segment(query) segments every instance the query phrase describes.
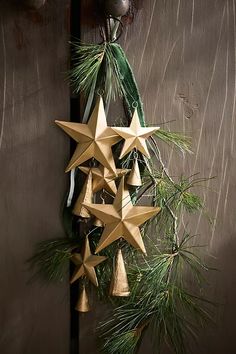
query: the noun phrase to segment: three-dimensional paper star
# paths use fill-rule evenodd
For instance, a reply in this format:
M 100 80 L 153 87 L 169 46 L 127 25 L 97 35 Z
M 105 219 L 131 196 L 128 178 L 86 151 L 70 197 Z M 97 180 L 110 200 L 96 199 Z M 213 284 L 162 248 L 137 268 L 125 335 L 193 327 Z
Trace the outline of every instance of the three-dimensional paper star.
M 107 124 L 102 97 L 100 97 L 87 124 L 67 122 L 55 121 L 57 125 L 61 127 L 66 133 L 78 143 L 77 147 L 66 169 L 67 172 L 93 157 L 94 158 L 107 168 L 115 173 L 116 169 L 111 147 L 122 139 L 112 128 L 107 126 Z
M 140 249 L 145 255 L 146 252 L 142 237 L 138 227 L 155 215 L 159 213 L 160 209 L 159 207 L 138 206 L 133 206 L 129 192 L 124 182 L 124 176 L 122 178 L 113 204 L 98 204 L 82 203 L 88 210 L 105 224 L 105 227 L 95 253 L 97 253 L 118 239 L 123 238 L 135 248 Z
M 81 166 L 79 168 L 81 171 L 88 175 L 91 170 L 92 175 L 93 185 L 93 191 L 94 193 L 99 191 L 100 190 L 105 189 L 112 194 L 116 195 L 117 189 L 115 182 L 115 179 L 124 175 L 130 170 L 126 169 L 117 169 L 115 174 L 109 170 L 105 167 L 101 165 L 97 168 L 92 168 Z
M 98 286 L 98 282 L 95 270 L 95 266 L 96 266 L 105 260 L 106 260 L 106 257 L 102 256 L 96 256 L 91 254 L 89 242 L 88 237 L 86 237 L 85 244 L 81 254 L 75 253 L 72 255 L 71 260 L 76 266 L 76 268 L 70 282 L 72 283 L 79 279 L 80 277 L 85 276 L 96 286 Z
M 127 154 L 134 149 L 136 149 L 146 156 L 146 157 L 150 158 L 150 155 L 147 147 L 146 140 L 149 137 L 156 131 L 161 128 L 157 127 L 141 127 L 138 115 L 137 109 L 135 109 L 130 126 L 131 127 L 116 127 L 112 128 L 115 132 L 119 134 L 125 141 L 120 155 L 120 159 L 124 157 Z

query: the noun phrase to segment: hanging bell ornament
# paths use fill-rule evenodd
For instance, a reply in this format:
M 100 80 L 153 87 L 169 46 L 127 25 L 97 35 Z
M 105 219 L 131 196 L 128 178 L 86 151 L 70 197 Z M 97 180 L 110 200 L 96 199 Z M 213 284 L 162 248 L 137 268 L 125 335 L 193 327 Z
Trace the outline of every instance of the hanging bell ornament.
M 110 296 L 126 297 L 130 295 L 127 273 L 126 272 L 124 261 L 121 249 L 119 249 L 116 256 L 115 267 L 113 273 L 113 275 L 110 288 Z
M 84 203 L 92 203 L 93 201 L 92 181 L 92 174 L 93 173 L 89 172 L 81 192 L 76 202 L 73 210 L 73 214 L 85 218 L 90 218 L 90 214 L 88 210 L 81 204 Z
M 107 15 L 110 15 L 114 17 L 118 17 L 123 16 L 128 12 L 130 5 L 130 1 L 128 0 L 104 0 L 103 3 L 104 8 Z
M 90 307 L 87 293 L 85 287 L 86 286 L 84 286 L 80 295 L 77 303 L 75 308 L 78 312 L 82 312 L 85 313 L 90 311 Z
M 97 227 L 103 228 L 105 226 L 103 222 L 99 219 L 96 217 L 94 220 L 93 225 Z M 105 204 L 105 200 L 102 196 L 101 194 L 102 203 L 103 205 Z M 104 194 L 104 189 L 103 192 Z
M 135 186 L 137 187 L 142 186 L 142 182 L 140 173 L 139 166 L 137 159 L 135 159 L 135 161 L 133 165 L 132 169 L 128 178 L 127 183 L 129 185 Z
M 93 224 L 93 225 L 97 227 L 102 228 L 104 227 L 104 223 L 100 220 L 101 219 L 95 218 Z

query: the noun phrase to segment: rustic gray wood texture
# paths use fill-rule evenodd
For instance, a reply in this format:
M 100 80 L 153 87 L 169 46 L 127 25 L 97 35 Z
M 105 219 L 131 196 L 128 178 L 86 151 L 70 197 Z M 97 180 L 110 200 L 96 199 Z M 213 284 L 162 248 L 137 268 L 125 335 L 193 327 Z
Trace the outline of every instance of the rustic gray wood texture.
M 207 256 L 205 257 L 208 264 L 220 270 L 206 275 L 209 283 L 202 291 L 203 295 L 219 304 L 215 311 L 215 326 L 209 326 L 201 332 L 197 344 L 192 346 L 193 354 L 235 354 L 236 283 L 235 279 L 236 219 L 235 215 L 236 203 L 235 193 L 236 157 L 235 134 L 236 80 L 236 19 L 235 14 L 236 2 L 232 0 L 139 0 L 139 8 L 131 26 L 127 26 L 120 41 L 127 54 L 136 76 L 144 104 L 147 122 L 151 124 L 161 124 L 175 120 L 170 124 L 166 124 L 171 130 L 183 132 L 192 137 L 194 155 L 184 157 L 175 153 L 170 149 L 163 149 L 164 158 L 173 176 L 188 175 L 196 173 L 203 177 L 217 176 L 215 180 L 206 183 L 206 188 L 201 193 L 214 223 L 211 228 L 203 214 L 193 219 L 185 219 L 194 234 L 200 234 L 196 240 L 196 244 L 206 245 Z M 97 353 L 96 343 L 92 341 L 95 326 L 101 314 L 95 305 L 95 313 L 81 318 L 80 347 L 82 353 Z M 82 28 L 84 41 L 95 40 L 95 29 L 84 24 Z M 140 354 L 152 353 L 148 337 L 141 349 Z M 93 319 L 94 325 L 90 326 Z
M 69 91 L 63 75 L 68 66 L 69 12 L 69 0 L 49 1 L 40 11 L 23 10 L 21 1 L 1 1 L 0 6 L 0 164 L 1 168 L 0 183 L 0 247 L 1 251 L 0 262 L 0 281 L 1 285 L 0 298 L 0 354 L 47 354 L 51 353 L 64 354 L 69 353 L 69 283 L 46 285 L 42 282 L 30 282 L 32 273 L 25 261 L 32 256 L 35 245 L 42 240 L 63 236 L 63 232 L 60 216 L 61 203 L 65 193 L 67 179 L 63 171 L 69 157 L 69 141 L 53 123 L 55 119 L 69 119 Z

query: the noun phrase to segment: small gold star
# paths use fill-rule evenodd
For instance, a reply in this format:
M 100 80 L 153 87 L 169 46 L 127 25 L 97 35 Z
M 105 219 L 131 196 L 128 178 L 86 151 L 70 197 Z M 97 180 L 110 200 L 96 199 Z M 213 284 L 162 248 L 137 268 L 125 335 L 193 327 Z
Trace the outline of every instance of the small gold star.
M 115 132 L 121 136 L 125 141 L 120 155 L 120 159 L 130 152 L 134 149 L 136 149 L 142 153 L 144 155 L 150 159 L 150 155 L 146 144 L 146 139 L 151 136 L 154 132 L 161 128 L 157 127 L 141 127 L 137 111 L 137 109 L 135 109 L 130 126 L 131 127 L 116 127 L 112 128 Z
M 81 166 L 79 168 L 81 171 L 88 175 L 91 170 L 93 182 L 93 191 L 94 193 L 99 191 L 100 190 L 104 189 L 114 195 L 117 193 L 117 188 L 115 183 L 115 179 L 124 175 L 130 171 L 127 169 L 117 169 L 115 174 L 109 170 L 105 167 L 101 165 L 97 168 L 92 168 Z
M 72 255 L 71 260 L 76 266 L 76 268 L 70 282 L 73 283 L 81 277 L 83 276 L 87 276 L 90 281 L 96 286 L 98 286 L 98 282 L 95 270 L 95 266 L 106 260 L 106 257 L 102 256 L 96 256 L 91 254 L 89 242 L 88 237 L 86 237 L 85 244 L 81 254 L 75 253 Z
M 113 204 L 98 204 L 82 203 L 88 210 L 105 224 L 105 227 L 95 253 L 99 252 L 115 241 L 122 237 L 135 248 L 140 249 L 145 255 L 146 252 L 142 237 L 138 227 L 155 215 L 159 213 L 160 209 L 159 207 L 138 206 L 133 206 L 128 189 L 127 188 L 124 183 L 124 176 L 122 178 Z

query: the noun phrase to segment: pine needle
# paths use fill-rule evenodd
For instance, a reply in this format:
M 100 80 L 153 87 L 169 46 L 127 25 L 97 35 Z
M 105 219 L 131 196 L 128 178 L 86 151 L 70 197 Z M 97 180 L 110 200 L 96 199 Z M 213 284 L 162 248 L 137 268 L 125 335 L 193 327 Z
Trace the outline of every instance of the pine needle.
M 192 153 L 191 148 L 191 139 L 188 137 L 180 133 L 167 131 L 168 130 L 159 129 L 155 134 L 157 138 L 168 144 L 172 144 L 182 152 L 185 152 Z
M 48 281 L 56 280 L 63 281 L 65 275 L 67 274 L 72 250 L 78 246 L 78 241 L 74 239 L 68 238 L 61 238 L 63 239 L 58 239 L 40 242 L 36 247 L 35 253 L 32 258 L 27 261 L 32 267 L 36 269 L 36 274 L 41 276 Z

